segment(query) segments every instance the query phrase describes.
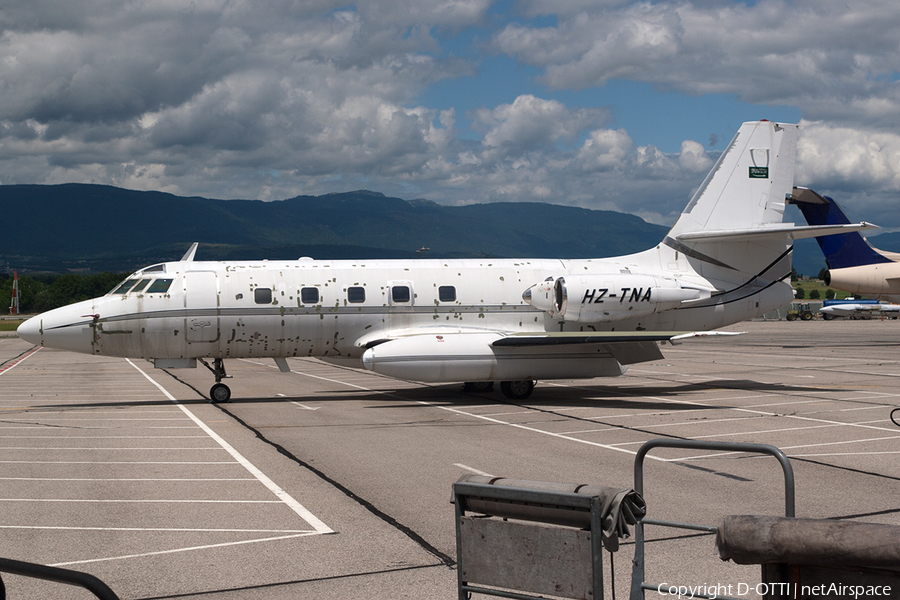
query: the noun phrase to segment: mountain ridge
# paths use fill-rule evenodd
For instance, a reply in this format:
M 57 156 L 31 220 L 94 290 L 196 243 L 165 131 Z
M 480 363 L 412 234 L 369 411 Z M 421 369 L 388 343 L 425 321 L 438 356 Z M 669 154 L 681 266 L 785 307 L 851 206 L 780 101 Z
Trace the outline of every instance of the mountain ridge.
M 304 254 L 320 258 L 388 258 L 447 257 L 597 258 L 633 253 L 652 247 L 662 239 L 667 229 L 629 214 L 539 203 L 506 203 L 445 206 L 421 198 L 409 201 L 366 190 L 333 193 L 321 196 L 299 196 L 277 201 L 208 199 L 197 196 L 184 197 L 157 191 L 138 191 L 96 184 L 0 185 L 0 211 L 8 225 L 0 239 L 0 262 L 35 270 L 43 266 L 57 269 L 133 269 L 156 261 L 177 259 L 194 240 L 201 243 L 196 260 L 294 259 Z M 417 253 L 424 246 L 430 251 Z

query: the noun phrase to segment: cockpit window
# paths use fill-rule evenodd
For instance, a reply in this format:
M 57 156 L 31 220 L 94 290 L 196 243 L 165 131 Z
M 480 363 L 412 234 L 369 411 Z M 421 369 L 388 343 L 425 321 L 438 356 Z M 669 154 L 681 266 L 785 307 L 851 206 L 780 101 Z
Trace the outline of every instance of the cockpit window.
M 146 293 L 166 293 L 171 285 L 174 279 L 157 279 L 147 288 Z
M 129 291 L 132 293 L 136 293 L 141 291 L 150 283 L 151 279 L 142 279 Z
M 125 294 L 139 281 L 136 279 L 129 279 L 124 282 L 111 293 L 115 294 Z
M 165 265 L 163 264 L 157 264 L 159 265 L 154 265 L 143 269 L 144 274 L 145 273 L 154 272 L 165 272 Z

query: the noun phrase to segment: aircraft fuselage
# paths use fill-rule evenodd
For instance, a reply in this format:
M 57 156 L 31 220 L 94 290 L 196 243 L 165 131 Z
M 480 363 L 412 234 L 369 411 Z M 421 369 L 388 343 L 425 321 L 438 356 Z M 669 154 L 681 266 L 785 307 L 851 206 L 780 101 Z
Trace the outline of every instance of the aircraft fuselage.
M 109 294 L 43 314 L 40 329 L 54 332 L 55 347 L 60 347 L 60 334 L 65 334 L 65 349 L 101 355 L 140 358 L 324 357 L 359 360 L 368 343 L 379 339 L 386 331 L 395 335 L 403 330 L 461 332 L 468 330 L 514 332 L 710 329 L 752 317 L 784 302 L 784 290 L 773 290 L 768 301 L 757 294 L 743 302 L 707 303 L 694 309 L 658 312 L 653 288 L 630 283 L 641 273 L 641 253 L 632 260 L 485 260 L 346 261 L 172 262 L 139 271 L 129 278 L 140 291 L 119 288 Z M 609 273 L 599 278 L 605 286 L 592 288 L 573 300 L 596 306 L 603 302 L 618 314 L 634 310 L 642 316 L 605 322 L 571 322 L 532 306 L 522 299 L 523 291 L 548 278 L 577 278 L 580 273 Z M 676 268 L 667 275 L 676 280 L 693 281 L 699 278 Z M 164 292 L 154 292 L 160 281 L 170 280 Z M 696 281 L 698 287 L 710 287 L 708 282 Z

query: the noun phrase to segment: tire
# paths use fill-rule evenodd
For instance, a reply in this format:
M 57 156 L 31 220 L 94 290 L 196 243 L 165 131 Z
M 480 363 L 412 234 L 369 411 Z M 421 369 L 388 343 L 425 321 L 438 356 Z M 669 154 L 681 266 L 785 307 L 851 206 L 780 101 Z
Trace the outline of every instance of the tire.
M 789 321 L 793 321 L 797 319 L 797 315 L 792 313 L 790 313 L 786 316 L 786 320 Z
M 528 398 L 531 394 L 536 383 L 532 380 L 528 379 L 529 380 L 507 381 L 501 382 L 501 392 L 508 398 L 514 400 L 523 400 Z
M 231 390 L 226 384 L 218 383 L 211 387 L 210 392 L 210 398 L 213 403 L 224 403 L 229 402 L 231 395 Z
M 807 321 L 812 320 L 814 315 L 810 312 L 805 312 L 803 313 L 802 314 L 802 320 Z

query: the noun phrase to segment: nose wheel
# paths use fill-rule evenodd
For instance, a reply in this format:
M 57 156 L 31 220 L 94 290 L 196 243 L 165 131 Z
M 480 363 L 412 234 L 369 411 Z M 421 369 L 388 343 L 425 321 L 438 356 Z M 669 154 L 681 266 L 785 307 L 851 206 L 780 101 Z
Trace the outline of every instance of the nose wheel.
M 210 389 L 209 395 L 212 402 L 217 403 L 224 403 L 229 401 L 231 397 L 231 391 L 229 387 L 221 382 L 222 379 L 229 378 L 226 373 L 223 359 L 219 358 L 214 358 L 212 367 L 205 360 L 199 359 L 201 363 L 209 369 L 214 374 L 216 383 Z
M 216 383 L 211 388 L 209 393 L 210 395 L 210 399 L 215 403 L 224 403 L 229 401 L 231 396 L 231 390 L 227 385 L 220 383 Z

